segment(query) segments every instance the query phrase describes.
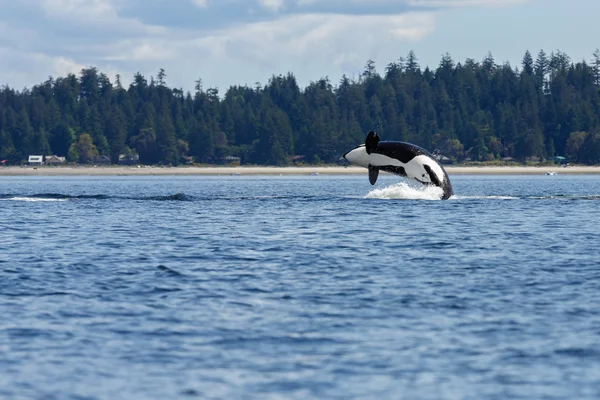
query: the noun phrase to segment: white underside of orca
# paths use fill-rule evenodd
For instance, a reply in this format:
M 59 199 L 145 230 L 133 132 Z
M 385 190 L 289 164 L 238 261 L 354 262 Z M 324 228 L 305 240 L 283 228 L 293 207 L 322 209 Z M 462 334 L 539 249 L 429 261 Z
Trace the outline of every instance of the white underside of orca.
M 440 183 L 444 181 L 444 172 L 436 161 L 425 155 L 418 155 L 405 164 L 398 159 L 374 152 L 368 154 L 364 145 L 361 145 L 345 155 L 346 159 L 353 164 L 366 168 L 370 165 L 374 167 L 381 167 L 390 166 L 403 167 L 408 178 L 415 179 L 424 184 L 432 184 L 430 177 L 424 167 L 426 165 L 435 173 Z

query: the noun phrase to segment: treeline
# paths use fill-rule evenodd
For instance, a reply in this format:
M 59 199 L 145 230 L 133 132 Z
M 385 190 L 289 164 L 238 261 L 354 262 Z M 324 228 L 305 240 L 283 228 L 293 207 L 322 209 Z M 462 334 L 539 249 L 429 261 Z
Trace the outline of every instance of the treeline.
M 383 140 L 405 140 L 439 152 L 452 160 L 487 161 L 509 157 L 519 160 L 535 157 L 544 160 L 560 155 L 572 162 L 595 164 L 600 162 L 600 51 L 596 50 L 590 64 L 583 61 L 575 63 L 563 52 L 539 52 L 535 58 L 527 51 L 518 67 L 496 63 L 490 53 L 480 62 L 470 59 L 456 63 L 449 54 L 444 55 L 436 69 L 421 68 L 414 52 L 386 66 L 381 74 L 370 59 L 360 77 L 351 79 L 345 76 L 335 85 L 325 77 L 301 89 L 293 75 L 273 76 L 266 85 L 232 86 L 221 96 L 216 88 L 204 88 L 199 79 L 193 93 L 169 87 L 165 70 L 148 79 L 137 72 L 128 88 L 123 87 L 118 74 L 114 82 L 94 67 L 82 70 L 80 74 L 54 78 L 28 89 L 18 91 L 6 86 L 0 90 L 0 159 L 10 164 L 24 163 L 29 155 L 62 155 L 72 162 L 91 162 L 104 155 L 116 164 L 121 154 L 137 153 L 141 164 L 219 163 L 227 156 L 239 157 L 241 163 L 283 165 L 299 160 L 306 163 L 337 162 L 343 153 L 364 140 L 366 132 L 377 127 Z

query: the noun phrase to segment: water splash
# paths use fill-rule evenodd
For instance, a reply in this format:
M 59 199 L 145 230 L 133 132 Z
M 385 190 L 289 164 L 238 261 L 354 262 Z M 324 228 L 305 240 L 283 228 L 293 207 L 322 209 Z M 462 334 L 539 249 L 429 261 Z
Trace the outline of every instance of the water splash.
M 375 189 L 368 193 L 364 198 L 377 199 L 390 199 L 394 200 L 398 199 L 419 200 L 440 200 L 443 194 L 443 189 L 435 186 L 426 186 L 418 187 L 412 186 L 404 182 L 400 182 L 383 188 Z

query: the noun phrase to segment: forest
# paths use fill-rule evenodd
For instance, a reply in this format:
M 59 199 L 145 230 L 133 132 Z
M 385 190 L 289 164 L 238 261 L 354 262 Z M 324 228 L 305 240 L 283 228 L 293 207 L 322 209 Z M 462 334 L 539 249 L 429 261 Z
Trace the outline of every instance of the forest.
M 135 155 L 137 163 L 149 165 L 215 164 L 235 161 L 241 164 L 270 165 L 337 163 L 345 152 L 361 143 L 369 130 L 377 129 L 382 139 L 408 141 L 445 156 L 452 162 L 553 160 L 559 155 L 571 163 L 600 164 L 600 50 L 595 50 L 591 62 L 574 62 L 564 52 L 540 50 L 535 57 L 527 50 L 518 66 L 496 62 L 490 52 L 480 62 L 473 59 L 457 62 L 448 54 L 443 55 L 437 68 L 421 67 L 414 50 L 378 71 L 374 62 L 368 59 L 361 75 L 351 78 L 344 75 L 337 84 L 324 77 L 301 88 L 293 73 L 271 77 L 266 84 L 256 83 L 254 87 L 234 85 L 221 94 L 217 88 L 204 88 L 201 78 L 196 81 L 193 92 L 169 86 L 165 69 L 148 78 L 137 72 L 128 87 L 123 86 L 119 75 L 112 81 L 95 67 L 84 68 L 78 76 L 50 77 L 44 82 L 19 91 L 4 85 L 0 91 L 0 161 L 7 165 L 26 164 L 29 155 L 57 155 L 72 163 L 119 162 L 119 156 Z

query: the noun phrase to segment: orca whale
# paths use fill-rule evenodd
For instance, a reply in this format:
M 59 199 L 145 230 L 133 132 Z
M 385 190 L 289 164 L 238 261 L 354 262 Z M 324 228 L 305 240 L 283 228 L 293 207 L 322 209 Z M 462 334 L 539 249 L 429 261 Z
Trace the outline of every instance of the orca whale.
M 376 183 L 380 170 L 415 180 L 423 184 L 437 186 L 443 189 L 442 199 L 446 200 L 453 195 L 452 185 L 445 170 L 429 152 L 419 146 L 409 143 L 397 141 L 386 141 L 380 142 L 379 135 L 373 131 L 369 131 L 364 144 L 359 145 L 342 156 L 351 163 L 368 169 L 369 182 L 373 185 Z

